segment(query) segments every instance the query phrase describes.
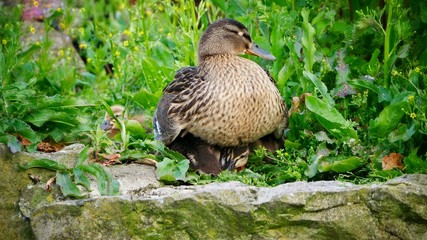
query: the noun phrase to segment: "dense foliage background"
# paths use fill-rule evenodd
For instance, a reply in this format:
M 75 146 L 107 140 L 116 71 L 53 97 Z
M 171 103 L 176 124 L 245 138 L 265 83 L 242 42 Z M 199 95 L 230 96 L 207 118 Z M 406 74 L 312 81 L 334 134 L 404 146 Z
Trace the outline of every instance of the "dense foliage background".
M 216 0 L 200 1 L 94 1 L 25 0 L 22 4 L 1 6 L 0 21 L 0 142 L 6 143 L 13 152 L 56 149 L 58 143 L 82 142 L 91 147 L 87 158 L 111 162 L 113 154 L 119 162 L 149 158 L 163 162 L 158 167 L 158 175 L 165 180 L 182 180 L 192 182 L 212 181 L 211 177 L 187 173 L 188 164 L 180 155 L 167 150 L 159 143 L 152 140 L 153 136 L 143 128 L 150 128 L 150 119 L 164 88 L 172 79 L 176 70 L 182 67 L 197 64 L 197 41 L 208 24 L 222 17 L 234 18 L 248 27 L 254 41 L 274 54 L 278 60 L 273 62 L 247 56 L 270 71 L 290 110 L 290 122 L 284 150 L 271 154 L 260 148 L 251 156 L 247 169 L 239 173 L 223 172 L 217 180 L 240 180 L 248 184 L 273 185 L 295 180 L 344 179 L 362 183 L 371 181 L 388 179 L 406 173 L 427 173 L 426 153 L 427 149 L 427 99 L 425 87 L 427 80 L 427 3 L 423 1 L 351 1 L 288 0 L 284 1 L 220 1 Z M 147 126 L 132 128 L 127 126 L 125 120 L 118 119 L 123 133 L 111 140 L 99 127 L 105 114 L 113 104 L 123 104 L 131 115 L 142 114 L 147 116 Z M 71 172 L 71 178 L 76 181 L 76 173 Z M 262 160 L 268 155 L 269 162 Z

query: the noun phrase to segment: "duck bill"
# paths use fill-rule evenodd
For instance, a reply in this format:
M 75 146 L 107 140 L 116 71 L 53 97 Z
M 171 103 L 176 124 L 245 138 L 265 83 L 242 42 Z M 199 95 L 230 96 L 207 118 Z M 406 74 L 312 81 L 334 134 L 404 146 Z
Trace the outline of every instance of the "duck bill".
M 250 54 L 255 55 L 268 60 L 276 60 L 276 58 L 269 52 L 259 47 L 257 44 L 253 43 L 252 43 L 249 49 L 247 49 L 247 53 Z
M 109 130 L 112 126 L 109 120 L 104 120 L 102 124 L 101 125 L 101 129 L 105 131 Z

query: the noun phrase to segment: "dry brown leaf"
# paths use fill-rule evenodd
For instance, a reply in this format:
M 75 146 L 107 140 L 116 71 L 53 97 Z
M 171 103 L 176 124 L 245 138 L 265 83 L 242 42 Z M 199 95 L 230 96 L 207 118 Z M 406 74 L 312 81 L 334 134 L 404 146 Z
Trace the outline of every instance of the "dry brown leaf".
M 311 94 L 309 93 L 304 93 L 297 97 L 293 97 L 292 100 L 291 107 L 289 111 L 288 112 L 288 116 L 291 116 L 292 113 L 297 113 L 301 112 L 302 108 L 304 107 L 305 101 L 306 96 L 311 96 Z
M 107 160 L 115 160 L 119 158 L 120 158 L 121 155 L 117 153 L 113 154 L 108 154 L 110 155 L 104 154 L 99 154 L 99 156 L 100 156 Z
M 64 146 L 64 144 L 60 143 L 59 143 L 42 142 L 37 145 L 37 149 L 38 151 L 47 152 L 56 152 L 61 150 Z
M 18 139 L 22 142 L 20 143 L 24 146 L 27 146 L 31 144 L 31 142 L 26 138 L 20 135 L 19 135 Z
M 56 177 L 53 177 L 49 179 L 46 184 L 45 189 L 46 191 L 50 191 L 51 189 L 51 187 L 56 179 Z
M 383 157 L 382 162 L 382 169 L 385 170 L 389 170 L 394 168 L 403 169 L 404 165 L 402 159 L 403 161 L 404 156 L 398 153 L 391 153 L 388 155 Z
M 38 184 L 36 183 L 40 182 L 40 176 L 31 174 L 30 172 L 28 175 L 31 180 L 34 184 Z
M 157 163 L 157 161 L 153 159 L 145 158 L 144 159 L 136 160 L 135 162 L 137 163 L 144 164 L 152 166 L 155 166 Z

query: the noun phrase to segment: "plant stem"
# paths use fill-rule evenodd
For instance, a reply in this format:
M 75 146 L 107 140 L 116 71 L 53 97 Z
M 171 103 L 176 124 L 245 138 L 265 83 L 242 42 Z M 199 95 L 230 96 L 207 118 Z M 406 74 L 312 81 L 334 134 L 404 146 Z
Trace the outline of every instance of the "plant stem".
M 387 12 L 386 10 L 387 18 L 385 35 L 384 44 L 384 88 L 388 88 L 390 84 L 390 61 L 389 63 L 390 55 L 391 28 L 392 14 L 393 16 L 392 8 L 392 4 L 390 0 L 386 3 Z

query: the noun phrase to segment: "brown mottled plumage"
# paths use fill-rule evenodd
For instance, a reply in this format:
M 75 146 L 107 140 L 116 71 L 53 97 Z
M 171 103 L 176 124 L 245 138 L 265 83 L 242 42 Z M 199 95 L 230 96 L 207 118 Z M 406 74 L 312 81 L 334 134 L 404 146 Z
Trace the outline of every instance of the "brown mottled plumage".
M 246 53 L 253 54 L 271 60 L 276 59 L 270 53 L 259 48 L 251 39 L 246 28 L 240 23 L 231 19 L 222 19 L 210 25 L 200 39 L 198 52 L 199 62 L 198 67 L 188 67 L 180 69 L 171 83 L 165 88 L 164 93 L 157 107 L 153 120 L 155 138 L 162 141 L 167 145 L 173 145 L 180 141 L 189 133 L 206 144 L 221 152 L 219 159 L 227 159 L 234 161 L 230 156 L 245 156 L 239 148 L 247 146 L 265 136 L 271 134 L 278 138 L 282 136 L 283 131 L 287 124 L 286 107 L 280 94 L 274 82 L 265 70 L 253 61 L 237 56 Z M 247 162 L 247 153 L 245 161 L 240 158 L 240 162 Z M 229 148 L 228 152 L 220 150 L 225 148 Z

